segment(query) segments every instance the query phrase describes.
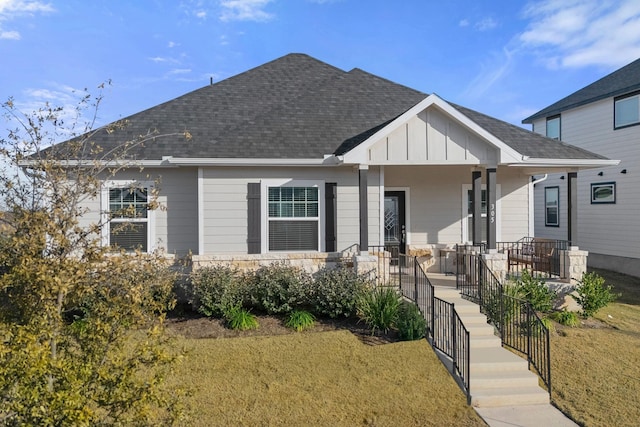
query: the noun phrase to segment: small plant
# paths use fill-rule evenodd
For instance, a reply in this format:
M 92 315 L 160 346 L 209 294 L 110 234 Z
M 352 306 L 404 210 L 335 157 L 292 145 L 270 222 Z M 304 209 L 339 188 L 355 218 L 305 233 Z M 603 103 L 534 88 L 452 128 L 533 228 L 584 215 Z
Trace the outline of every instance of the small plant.
M 242 308 L 239 306 L 235 306 L 230 308 L 226 311 L 225 316 L 228 325 L 231 329 L 244 331 L 246 330 L 257 329 L 259 325 L 257 320 L 255 316 L 247 310 Z
M 300 269 L 283 263 L 275 263 L 268 266 L 264 266 L 257 270 L 250 286 L 249 293 L 249 298 L 253 306 L 270 314 L 281 314 L 290 312 L 295 309 L 309 305 L 310 281 L 309 276 Z
M 397 319 L 400 303 L 399 295 L 395 289 L 387 287 L 383 287 L 372 290 L 363 291 L 356 304 L 358 317 L 366 323 L 371 329 L 373 335 L 379 330 L 386 334 L 393 325 L 394 325 Z
M 354 315 L 356 310 L 356 301 L 358 297 L 368 286 L 368 282 L 366 278 L 356 273 L 354 269 L 341 266 L 333 269 L 324 268 L 315 275 L 312 288 L 311 301 L 311 306 L 316 314 L 335 318 L 343 316 L 348 317 Z
M 310 312 L 303 310 L 293 310 L 287 317 L 285 324 L 286 326 L 295 330 L 298 332 L 302 332 L 304 330 L 309 329 L 313 327 L 315 323 L 315 318 Z
M 532 276 L 530 272 L 527 269 L 523 270 L 521 278 L 516 281 L 517 291 L 521 298 L 530 302 L 534 310 L 545 313 L 550 312 L 553 307 L 553 303 L 557 296 L 557 293 L 548 288 L 543 281 Z
M 552 314 L 552 318 L 557 322 L 562 325 L 570 327 L 576 327 L 580 324 L 577 316 L 575 312 L 563 310 L 564 311 L 559 311 Z
M 400 306 L 396 323 L 400 339 L 406 341 L 422 339 L 426 334 L 426 327 L 427 325 L 423 315 L 415 303 L 408 302 L 404 301 Z
M 206 267 L 195 271 L 191 276 L 191 291 L 190 302 L 195 309 L 202 314 L 209 317 L 222 317 L 228 309 L 242 304 L 243 299 L 242 278 L 238 270 L 228 266 L 218 266 Z
M 582 308 L 581 315 L 586 318 L 594 315 L 599 309 L 606 307 L 609 303 L 614 301 L 619 295 L 612 292 L 612 286 L 605 286 L 605 279 L 600 276 L 597 273 L 593 272 L 584 274 L 581 281 L 576 290 L 577 296 L 572 294 L 572 296 Z

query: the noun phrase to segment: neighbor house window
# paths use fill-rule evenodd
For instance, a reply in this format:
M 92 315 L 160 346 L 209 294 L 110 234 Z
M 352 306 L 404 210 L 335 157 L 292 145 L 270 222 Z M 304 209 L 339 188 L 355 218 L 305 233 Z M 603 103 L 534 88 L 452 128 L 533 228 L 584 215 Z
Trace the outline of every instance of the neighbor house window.
M 299 181 L 290 181 L 283 185 L 272 185 L 267 182 L 265 186 L 267 197 L 266 235 L 267 251 L 321 251 L 321 205 L 323 185 Z
M 617 98 L 614 103 L 614 127 L 619 128 L 637 124 L 640 123 L 640 93 Z
M 545 187 L 545 225 L 548 226 L 559 227 L 559 187 L 555 187 Z
M 602 183 L 591 183 L 591 204 L 612 204 L 616 203 L 616 193 L 615 182 L 606 182 Z
M 122 249 L 129 252 L 137 250 L 145 252 L 149 251 L 152 213 L 149 209 L 149 197 L 150 185 L 143 185 L 139 183 L 121 183 L 113 182 L 103 190 L 103 210 L 107 224 L 103 228 L 103 240 L 105 244 L 116 249 Z
M 547 118 L 546 123 L 546 136 L 553 139 L 560 140 L 560 126 L 561 124 L 560 115 Z

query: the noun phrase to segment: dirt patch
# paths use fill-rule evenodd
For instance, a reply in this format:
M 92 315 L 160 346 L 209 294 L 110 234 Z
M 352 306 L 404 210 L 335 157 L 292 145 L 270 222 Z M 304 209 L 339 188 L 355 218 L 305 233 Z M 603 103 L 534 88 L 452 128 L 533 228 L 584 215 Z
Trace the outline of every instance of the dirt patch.
M 234 330 L 227 327 L 223 319 L 205 317 L 193 312 L 177 313 L 172 313 L 167 320 L 168 329 L 186 338 L 199 339 L 215 339 L 260 336 L 273 336 L 298 333 L 284 325 L 284 317 L 269 315 L 256 315 L 259 325 L 258 329 L 244 331 Z M 347 330 L 354 334 L 364 343 L 370 345 L 377 345 L 395 342 L 399 341 L 397 331 L 392 330 L 385 334 L 379 332 L 372 334 L 370 329 L 356 318 L 343 318 L 335 319 L 321 318 L 316 320 L 314 327 L 301 333 L 313 333 L 338 330 Z

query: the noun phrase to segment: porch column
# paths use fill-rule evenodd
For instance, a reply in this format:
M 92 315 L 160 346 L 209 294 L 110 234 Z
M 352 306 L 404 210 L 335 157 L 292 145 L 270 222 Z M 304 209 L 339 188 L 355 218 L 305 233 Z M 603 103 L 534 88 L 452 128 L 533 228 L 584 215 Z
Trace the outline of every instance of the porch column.
M 481 178 L 481 171 L 472 171 L 472 239 L 473 245 L 479 245 L 481 242 L 481 219 L 481 194 L 482 189 Z
M 367 253 L 368 249 L 368 193 L 367 195 L 368 187 L 368 165 L 359 165 L 359 209 L 360 239 L 359 243 L 360 247 L 360 253 Z
M 577 217 L 578 212 L 577 205 L 578 207 L 577 182 L 577 172 L 570 172 L 567 174 L 568 178 L 567 188 L 568 200 L 568 216 L 567 239 L 571 245 L 577 245 L 577 226 L 578 222 Z
M 486 232 L 487 240 L 487 249 L 496 249 L 496 224 L 497 220 L 496 211 L 496 168 L 486 168 L 486 182 L 487 204 L 487 228 Z

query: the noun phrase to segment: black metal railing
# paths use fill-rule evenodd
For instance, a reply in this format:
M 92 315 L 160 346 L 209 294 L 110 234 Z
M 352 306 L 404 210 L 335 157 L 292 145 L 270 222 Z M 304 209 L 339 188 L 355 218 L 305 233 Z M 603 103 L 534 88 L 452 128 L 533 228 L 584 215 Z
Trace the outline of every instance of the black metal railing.
M 468 403 L 471 403 L 470 386 L 470 334 L 462 322 L 453 304 L 436 297 L 434 293 L 434 288 L 418 261 L 417 257 L 399 254 L 399 270 L 398 279 L 400 292 L 405 297 L 417 303 L 427 323 L 427 336 L 432 346 L 452 359 L 451 373 L 459 378 L 467 397 Z
M 529 302 L 509 295 L 505 291 L 510 288 L 505 288 L 487 266 L 480 254 L 470 251 L 465 253 L 465 248 L 461 247 L 457 257 L 459 261 L 458 267 L 457 286 L 464 297 L 480 306 L 480 310 L 496 328 L 500 335 L 502 344 L 511 348 L 525 355 L 530 367 L 533 366 L 551 394 L 550 338 L 548 330 Z
M 498 242 L 496 246 L 497 252 L 506 253 L 508 258 L 508 273 L 509 277 L 519 277 L 524 269 L 527 269 L 533 277 L 546 278 L 554 277 L 567 278 L 568 276 L 565 264 L 562 259 L 562 254 L 570 247 L 570 242 L 564 240 L 548 239 L 532 237 L 525 237 L 515 242 Z

